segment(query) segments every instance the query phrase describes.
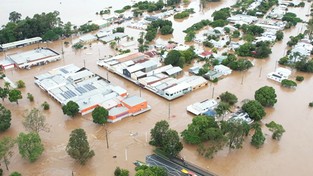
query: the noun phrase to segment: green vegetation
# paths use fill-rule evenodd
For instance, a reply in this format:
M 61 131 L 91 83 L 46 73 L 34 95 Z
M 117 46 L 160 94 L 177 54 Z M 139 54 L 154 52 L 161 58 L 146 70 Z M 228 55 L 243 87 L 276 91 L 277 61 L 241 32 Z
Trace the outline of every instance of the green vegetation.
M 240 37 L 240 31 L 239 30 L 235 30 L 232 35 L 233 38 L 237 38 Z
M 254 135 L 252 137 L 251 144 L 257 148 L 259 148 L 264 144 L 265 138 L 265 137 L 260 127 L 256 129 L 255 130 Z
M 13 148 L 16 142 L 12 137 L 3 137 L 0 141 L 0 161 L 4 161 L 3 162 L 5 165 L 7 170 L 9 170 L 8 166 L 10 163 L 10 158 L 12 157 L 13 153 Z M 1 172 L 0 174 L 1 176 Z
M 302 21 L 301 19 L 297 17 L 295 13 L 290 12 L 286 12 L 288 13 L 285 13 L 282 19 L 282 21 L 285 21 L 289 23 L 290 25 L 295 26 L 297 23 Z
M 269 0 L 265 1 L 262 1 L 260 5 L 256 8 L 252 10 L 248 10 L 247 13 L 247 15 L 249 15 L 263 17 L 272 6 L 277 5 L 278 5 L 278 0 Z M 257 13 L 258 12 L 260 13 Z
M 269 122 L 271 123 L 266 124 L 266 128 L 267 126 L 272 133 L 273 131 L 272 136 L 272 138 L 276 140 L 280 140 L 282 136 L 285 131 L 285 130 L 282 125 L 279 124 L 274 122 L 274 121 Z
M 146 30 L 147 32 L 145 36 L 145 41 L 149 43 L 150 42 L 155 38 L 158 31 L 159 30 L 162 36 L 163 35 L 172 34 L 174 29 L 172 27 L 172 22 L 168 20 L 157 20 L 155 21 L 154 21 L 148 26 Z
M 188 15 L 195 13 L 193 8 L 189 9 L 187 9 L 181 12 L 174 15 L 174 19 L 182 19 L 188 17 L 190 16 Z
M 248 57 L 263 58 L 267 58 L 272 52 L 270 44 L 270 42 L 257 42 L 255 45 L 251 43 L 248 42 L 242 45 L 237 49 L 236 48 L 236 53 L 240 56 Z
M 281 81 L 281 85 L 284 87 L 291 88 L 295 88 L 297 85 L 297 83 L 291 80 L 285 79 Z
M 200 30 L 204 27 L 210 24 L 210 21 L 208 20 L 202 20 L 199 22 L 194 24 L 190 27 L 183 31 L 183 32 L 188 33 L 192 31 L 196 31 Z
M 62 106 L 63 113 L 66 115 L 73 117 L 77 115 L 79 111 L 79 106 L 76 102 L 72 101 L 68 101 L 66 105 Z
M 238 97 L 237 99 L 236 95 L 233 94 L 227 91 L 225 92 L 220 95 L 219 96 L 221 100 L 222 101 L 227 103 L 232 106 L 238 102 Z
M 32 18 L 28 17 L 24 19 L 21 19 L 21 14 L 15 12 L 11 12 L 9 17 L 10 21 L 0 30 L 0 43 L 7 43 L 25 39 L 26 38 L 38 37 L 38 36 L 43 38 L 43 40 L 56 40 L 62 36 L 68 37 L 73 33 L 72 28 L 72 24 L 68 22 L 64 24 L 61 20 L 59 16 L 58 10 L 53 12 L 36 14 Z
M 233 54 L 227 54 L 227 58 L 223 60 L 221 64 L 226 66 L 232 69 L 233 70 L 239 71 L 243 71 L 248 69 L 252 67 L 253 66 L 251 62 L 248 60 L 243 58 L 239 59 L 237 59 L 237 57 Z
M 22 174 L 19 174 L 21 173 L 14 171 L 16 172 L 11 173 L 10 176 L 22 176 Z
M 25 82 L 21 80 L 19 80 L 15 83 L 17 84 L 17 88 L 21 89 L 19 88 L 25 88 Z
M 126 169 L 121 169 L 120 167 L 116 167 L 115 171 L 114 172 L 114 176 L 129 176 L 129 171 Z
M 40 137 L 38 133 L 33 133 L 33 132 L 26 134 L 22 132 L 23 133 L 20 133 L 17 139 L 18 147 L 20 155 L 21 153 L 22 158 L 25 158 L 32 162 L 36 161 L 43 152 L 44 151 L 44 147 L 41 141 Z
M 230 12 L 230 8 L 223 8 L 217 11 L 214 11 L 212 15 L 213 19 L 213 21 L 222 20 L 227 20 L 227 18 L 231 16 Z
M 167 121 L 165 121 L 163 120 L 156 123 L 154 128 L 150 130 L 151 138 L 149 144 L 155 146 L 159 148 L 168 156 L 177 156 L 179 152 L 183 149 L 183 145 L 182 144 L 179 140 L 179 136 L 176 130 L 169 129 L 169 125 Z
M 22 123 L 26 130 L 30 132 L 39 133 L 40 131 L 44 131 L 48 132 L 49 130 L 48 124 L 46 123 L 46 119 L 45 117 L 39 109 L 35 108 L 34 108 L 29 111 L 27 111 L 24 117 L 24 119 Z
M 31 93 L 27 93 L 27 100 L 28 98 L 30 102 L 33 102 L 34 101 L 34 97 Z
M 11 124 L 11 111 L 7 109 L 1 104 L 0 105 L 0 132 L 4 132 L 5 131 L 9 128 L 10 128 Z
M 44 110 L 49 110 L 50 109 L 50 105 L 45 101 L 45 102 L 40 105 L 42 106 Z
M 300 40 L 304 38 L 304 34 L 301 33 L 299 34 L 298 35 L 294 37 L 295 36 L 290 36 L 290 39 L 287 43 L 288 46 L 291 47 L 297 44 Z
M 296 81 L 299 81 L 300 82 L 304 80 L 304 77 L 302 76 L 296 76 Z
M 84 47 L 83 43 L 79 42 L 71 46 L 75 49 L 80 49 Z
M 263 87 L 262 87 L 255 92 L 255 96 L 254 96 L 256 101 L 260 102 L 261 105 L 265 107 L 270 107 L 274 106 L 274 105 L 277 101 L 276 96 L 277 98 L 276 92 L 275 94 L 275 89 L 273 87 L 265 86 Z
M 182 68 L 183 68 L 184 64 L 187 63 L 191 63 L 191 62 L 195 57 L 195 53 L 193 48 L 191 46 L 189 49 L 182 51 L 175 50 L 171 50 L 167 55 L 164 61 L 165 64 L 168 65 L 170 64 L 174 66 L 178 66 Z
M 242 31 L 246 34 L 249 34 L 255 36 L 260 36 L 264 31 L 265 30 L 261 27 L 254 25 L 249 25 L 243 24 L 241 27 Z
M 108 115 L 108 111 L 104 108 L 101 106 L 99 106 L 95 108 L 92 112 L 93 122 L 99 124 L 103 124 L 107 122 Z
M 309 103 L 309 107 L 313 107 L 313 101 Z
M 113 33 L 124 33 L 125 29 L 124 27 L 118 27 L 114 29 L 113 28 Z
M 135 176 L 166 176 L 168 175 L 166 171 L 166 170 L 161 167 L 155 166 L 150 166 L 142 165 L 144 166 L 140 166 L 135 168 L 136 172 Z
M 254 100 L 251 100 L 247 102 L 242 106 L 242 110 L 246 112 L 252 120 L 256 121 L 260 121 L 266 114 L 263 107 L 259 102 Z
M 99 28 L 99 26 L 95 24 L 91 24 L 88 23 L 81 25 L 78 30 L 79 31 L 83 33 L 88 33 L 92 31 L 98 30 Z
M 80 128 L 78 129 L 76 129 L 71 132 L 69 141 L 66 147 L 66 151 L 70 157 L 71 155 L 71 157 L 76 160 L 82 165 L 86 164 L 87 161 L 92 158 L 95 154 L 93 150 L 90 150 L 89 143 L 88 143 L 86 134 L 84 130 Z
M 118 10 L 113 11 L 116 13 L 123 13 L 128 10 L 131 9 L 131 6 L 127 5 L 128 6 L 124 6 L 122 9 Z
M 9 97 L 9 101 L 12 102 L 16 102 L 18 105 L 18 100 L 21 99 L 22 99 L 21 91 L 16 89 L 9 90 L 9 94 L 8 92 Z
M 277 41 L 281 41 L 284 37 L 284 33 L 281 31 L 277 31 L 276 34 L 276 39 Z
M 2 100 L 3 102 L 4 100 L 4 99 L 8 97 L 9 91 L 9 89 L 8 88 L 4 88 L 0 87 L 0 97 Z

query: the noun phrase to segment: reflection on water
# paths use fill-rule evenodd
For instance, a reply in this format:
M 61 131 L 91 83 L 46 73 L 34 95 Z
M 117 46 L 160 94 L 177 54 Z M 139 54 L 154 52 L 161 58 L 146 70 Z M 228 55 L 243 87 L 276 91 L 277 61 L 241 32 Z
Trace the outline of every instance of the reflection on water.
M 229 152 L 227 148 L 219 152 L 214 159 L 208 160 L 198 155 L 195 146 L 185 144 L 182 155 L 187 160 L 220 175 L 256 176 L 260 175 L 312 175 L 313 171 L 311 164 L 313 160 L 312 152 L 313 142 L 312 137 L 313 110 L 308 108 L 308 103 L 313 100 L 312 90 L 313 84 L 312 75 L 293 71 L 292 80 L 297 75 L 301 75 L 305 78 L 303 82 L 299 83 L 296 90 L 284 89 L 278 84 L 266 79 L 266 75 L 277 67 L 277 61 L 287 51 L 285 47 L 290 35 L 295 35 L 304 30 L 303 24 L 298 24 L 296 28 L 286 31 L 284 40 L 275 44 L 270 58 L 263 60 L 252 59 L 256 66 L 245 72 L 235 72 L 215 84 L 209 84 L 208 86 L 195 91 L 171 102 L 169 111 L 169 102 L 145 90 L 140 93 L 146 99 L 152 107 L 151 111 L 135 117 L 131 117 L 114 124 L 109 124 L 105 127 L 94 124 L 90 121 L 91 115 L 72 119 L 63 115 L 60 105 L 49 97 L 34 84 L 34 76 L 63 65 L 73 63 L 81 67 L 85 64 L 87 68 L 103 77 L 107 77 L 107 71 L 96 65 L 96 60 L 106 55 L 112 55 L 116 54 L 108 46 L 101 43 L 93 43 L 91 47 L 80 51 L 75 51 L 70 47 L 64 47 L 65 54 L 63 60 L 39 67 L 34 67 L 30 70 L 7 70 L 6 75 L 14 81 L 21 80 L 26 81 L 26 88 L 22 90 L 24 98 L 17 105 L 6 100 L 2 103 L 12 111 L 12 127 L 0 136 L 17 136 L 19 132 L 24 131 L 21 121 L 24 110 L 39 106 L 46 100 L 50 105 L 50 110 L 44 113 L 51 128 L 49 133 L 40 132 L 45 147 L 45 151 L 38 161 L 31 164 L 21 158 L 16 148 L 9 167 L 11 171 L 18 171 L 25 175 L 43 175 L 47 176 L 64 175 L 90 175 L 112 175 L 116 166 L 129 169 L 132 176 L 134 172 L 134 167 L 132 163 L 136 160 L 144 161 L 146 155 L 151 153 L 153 149 L 147 142 L 150 130 L 156 122 L 163 119 L 168 120 L 171 127 L 180 132 L 185 129 L 192 119 L 191 115 L 186 112 L 185 108 L 192 103 L 217 96 L 223 92 L 229 91 L 237 95 L 240 101 L 247 99 L 253 99 L 255 90 L 265 85 L 274 87 L 277 93 L 278 101 L 274 108 L 266 109 L 267 117 L 262 121 L 263 125 L 273 120 L 283 125 L 286 131 L 280 142 L 270 140 L 271 133 L 262 125 L 267 138 L 265 144 L 262 148 L 256 149 L 249 144 L 251 136 L 249 136 L 242 149 Z M 95 150 L 96 156 L 85 165 L 81 166 L 68 156 L 65 151 L 70 132 L 76 128 L 85 128 L 91 148 Z M 214 10 L 228 6 L 235 2 L 231 0 L 225 0 L 220 3 L 209 3 L 203 13 L 198 13 L 181 22 L 172 24 L 175 29 L 184 29 L 199 21 L 210 17 Z M 130 95 L 139 95 L 140 91 L 138 87 L 114 74 L 108 73 L 109 80 L 114 84 L 126 88 Z M 158 40 L 175 40 L 182 43 L 185 35 L 181 30 L 174 30 L 173 36 L 162 36 Z M 47 46 L 60 52 L 62 48 L 62 40 L 51 43 L 39 44 L 41 46 Z M 35 45 L 8 51 L 6 54 L 29 50 L 39 46 Z M 78 9 L 67 9 L 75 12 L 60 15 L 70 17 L 79 16 Z M 35 96 L 35 102 L 31 103 L 25 98 L 28 91 Z M 191 1 L 189 6 L 195 8 L 195 11 L 199 11 L 199 1 Z M 133 36 L 139 35 L 140 31 L 126 28 L 126 32 Z M 109 148 L 108 149 L 105 134 L 107 128 Z M 93 7 L 85 7 L 90 11 L 100 10 Z M 12 1 L 7 6 L 16 7 Z M 0 58 L 4 58 L 4 53 L 0 53 Z M 121 3 L 117 3 L 112 6 L 124 5 Z M 2 79 L 0 84 L 4 85 Z M 25 8 L 30 7 L 29 3 Z

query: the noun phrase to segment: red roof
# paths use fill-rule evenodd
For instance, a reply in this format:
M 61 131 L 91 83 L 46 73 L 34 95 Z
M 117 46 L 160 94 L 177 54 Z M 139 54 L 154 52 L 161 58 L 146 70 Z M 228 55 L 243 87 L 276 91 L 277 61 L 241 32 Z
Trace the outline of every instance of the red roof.
M 207 51 L 205 51 L 201 53 L 202 54 L 200 55 L 205 57 L 212 54 L 214 52 Z

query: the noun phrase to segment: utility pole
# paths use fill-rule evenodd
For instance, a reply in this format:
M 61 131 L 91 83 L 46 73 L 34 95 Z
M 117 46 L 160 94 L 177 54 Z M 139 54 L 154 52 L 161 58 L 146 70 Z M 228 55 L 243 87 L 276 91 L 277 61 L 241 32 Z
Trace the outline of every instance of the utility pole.
M 213 86 L 212 95 L 212 99 L 214 96 L 214 88 Z
M 262 67 L 262 65 L 260 68 L 259 77 L 261 77 Z M 275 65 L 276 67 L 276 64 Z
M 168 120 L 170 120 L 171 110 L 171 104 L 169 100 L 168 107 Z
M 109 145 L 108 136 L 107 129 L 105 129 L 106 140 L 107 148 L 108 149 L 109 149 Z
M 244 74 L 242 70 L 242 74 L 241 85 L 243 85 Z

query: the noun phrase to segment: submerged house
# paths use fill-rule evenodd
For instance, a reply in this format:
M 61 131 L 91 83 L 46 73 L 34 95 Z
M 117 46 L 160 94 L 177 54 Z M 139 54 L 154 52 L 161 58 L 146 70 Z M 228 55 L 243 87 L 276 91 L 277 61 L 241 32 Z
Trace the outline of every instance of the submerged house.
M 288 79 L 291 74 L 291 70 L 284 68 L 278 68 L 274 71 L 276 72 L 272 72 L 267 75 L 267 78 L 275 81 L 280 82 L 285 79 Z

